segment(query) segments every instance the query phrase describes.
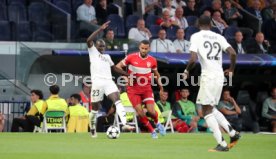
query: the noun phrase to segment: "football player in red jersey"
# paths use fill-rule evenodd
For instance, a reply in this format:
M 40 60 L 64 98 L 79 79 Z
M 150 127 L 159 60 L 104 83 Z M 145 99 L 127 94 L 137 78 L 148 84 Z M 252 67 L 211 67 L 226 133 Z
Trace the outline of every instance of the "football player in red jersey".
M 147 109 L 155 123 L 157 128 L 162 136 L 166 134 L 166 132 L 163 125 L 158 122 L 158 115 L 154 108 L 154 103 L 155 103 L 151 86 L 152 74 L 153 73 L 158 85 L 160 89 L 160 93 L 163 94 L 163 87 L 160 79 L 160 75 L 157 69 L 157 63 L 156 59 L 148 54 L 150 50 L 150 42 L 147 40 L 142 40 L 139 45 L 139 52 L 131 54 L 127 56 L 121 61 L 117 65 L 117 67 L 122 69 L 127 66 L 130 76 L 128 79 L 127 93 L 130 100 L 139 117 L 140 122 L 144 124 L 152 134 L 152 138 L 158 138 L 157 134 L 152 126 L 143 110 L 142 106 L 144 103 Z

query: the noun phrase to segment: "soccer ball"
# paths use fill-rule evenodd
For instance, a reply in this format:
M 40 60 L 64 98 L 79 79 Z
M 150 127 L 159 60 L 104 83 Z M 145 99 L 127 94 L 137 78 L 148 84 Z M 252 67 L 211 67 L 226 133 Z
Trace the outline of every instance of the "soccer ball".
M 109 139 L 117 139 L 119 137 L 120 133 L 119 128 L 115 126 L 111 126 L 107 129 L 106 134 Z

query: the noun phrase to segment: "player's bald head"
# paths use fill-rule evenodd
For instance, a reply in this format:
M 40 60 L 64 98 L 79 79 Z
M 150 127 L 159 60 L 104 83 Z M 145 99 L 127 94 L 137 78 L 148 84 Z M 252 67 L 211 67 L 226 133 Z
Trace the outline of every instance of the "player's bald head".
M 102 39 L 100 39 L 96 41 L 96 45 L 105 45 L 105 41 Z
M 96 47 L 99 52 L 103 53 L 105 49 L 106 44 L 105 46 L 105 41 L 102 39 L 100 39 L 96 41 Z
M 201 16 L 200 17 L 198 21 L 199 28 L 200 27 L 210 27 L 211 25 L 211 18 L 207 16 L 203 15 Z

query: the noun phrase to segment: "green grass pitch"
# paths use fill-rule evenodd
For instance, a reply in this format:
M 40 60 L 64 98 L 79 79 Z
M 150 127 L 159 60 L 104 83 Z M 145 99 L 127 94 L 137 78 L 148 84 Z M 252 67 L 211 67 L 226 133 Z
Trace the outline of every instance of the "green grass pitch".
M 276 135 L 265 135 L 243 134 L 241 139 L 237 145 L 228 152 L 208 152 L 208 149 L 216 146 L 215 140 L 213 138 L 212 134 L 199 133 L 195 134 L 168 134 L 164 137 L 160 137 L 155 140 L 151 139 L 150 134 L 144 133 L 139 134 L 131 133 L 122 133 L 119 139 L 108 139 L 105 134 L 98 134 L 98 138 L 94 139 L 91 138 L 88 133 L 77 134 L 51 133 L 53 134 L 35 133 L 0 133 L 0 159 L 271 159 L 276 158 Z M 224 135 L 225 139 L 229 142 L 228 136 Z

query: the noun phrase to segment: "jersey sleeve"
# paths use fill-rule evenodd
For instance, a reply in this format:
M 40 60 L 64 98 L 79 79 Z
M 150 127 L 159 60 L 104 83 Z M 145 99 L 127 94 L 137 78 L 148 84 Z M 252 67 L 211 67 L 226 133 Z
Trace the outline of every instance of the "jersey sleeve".
M 127 66 L 130 62 L 131 55 L 127 55 L 123 60 L 122 63 L 123 61 L 124 66 Z
M 221 48 L 222 46 L 223 51 L 227 51 L 225 50 L 229 47 L 231 47 L 231 46 L 224 37 L 221 37 L 221 41 L 220 39 L 221 43 Z
M 190 41 L 190 46 L 189 51 L 192 52 L 198 52 L 198 48 L 196 40 L 196 37 L 193 35 L 192 34 Z
M 93 43 L 93 46 L 89 48 L 88 49 L 89 54 L 99 54 L 99 52 Z
M 110 66 L 113 66 L 114 64 L 114 63 L 111 58 L 112 57 L 108 56 Z

